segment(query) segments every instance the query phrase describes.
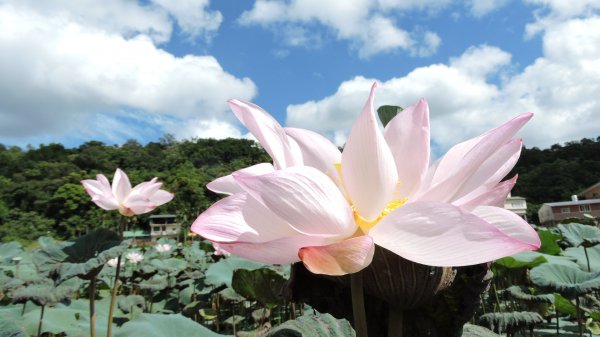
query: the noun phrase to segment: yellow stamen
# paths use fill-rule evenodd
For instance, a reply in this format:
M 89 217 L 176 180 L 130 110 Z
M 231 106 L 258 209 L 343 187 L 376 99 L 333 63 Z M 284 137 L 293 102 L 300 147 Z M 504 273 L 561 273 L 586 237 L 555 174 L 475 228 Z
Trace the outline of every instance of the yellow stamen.
M 396 200 L 392 200 L 385 208 L 378 217 L 372 220 L 368 220 L 359 215 L 357 211 L 352 205 L 354 218 L 357 224 L 363 232 L 367 233 L 369 229 L 373 227 L 385 216 L 397 208 L 403 205 L 409 199 L 407 198 Z

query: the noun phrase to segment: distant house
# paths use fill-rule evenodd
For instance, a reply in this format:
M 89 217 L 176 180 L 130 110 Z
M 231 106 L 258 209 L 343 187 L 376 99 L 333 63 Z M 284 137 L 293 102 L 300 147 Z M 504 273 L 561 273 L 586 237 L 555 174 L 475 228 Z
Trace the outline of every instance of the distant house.
M 515 213 L 525 220 L 527 221 L 527 217 L 526 215 L 527 209 L 527 205 L 526 198 L 517 196 L 513 196 L 509 195 L 505 202 L 504 203 L 504 208 L 511 211 Z
M 600 182 L 598 182 L 579 193 L 578 196 L 582 199 L 600 199 Z
M 600 199 L 579 200 L 575 194 L 570 201 L 545 203 L 541 206 L 538 212 L 540 223 L 544 225 L 554 225 L 568 218 L 585 219 L 584 214 L 588 214 L 594 217 L 600 217 Z
M 181 223 L 176 221 L 176 216 L 172 214 L 167 214 L 163 215 L 150 215 L 150 236 L 152 241 L 155 241 L 159 238 L 163 237 L 167 237 L 176 239 L 180 233 L 181 227 Z

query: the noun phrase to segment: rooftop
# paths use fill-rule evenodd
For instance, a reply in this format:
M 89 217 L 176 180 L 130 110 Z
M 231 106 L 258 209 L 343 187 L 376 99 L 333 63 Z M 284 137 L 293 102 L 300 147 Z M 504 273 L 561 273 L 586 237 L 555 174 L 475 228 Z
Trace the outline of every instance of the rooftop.
M 578 205 L 593 204 L 600 203 L 600 199 L 589 199 L 587 200 L 570 201 L 558 202 L 544 203 L 544 205 L 552 206 L 567 206 Z

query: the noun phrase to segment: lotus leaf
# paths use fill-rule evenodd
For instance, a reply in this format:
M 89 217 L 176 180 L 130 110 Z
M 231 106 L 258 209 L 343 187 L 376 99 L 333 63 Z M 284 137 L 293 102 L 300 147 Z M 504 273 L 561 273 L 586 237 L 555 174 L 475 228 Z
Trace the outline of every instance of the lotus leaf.
M 499 337 L 501 336 L 484 327 L 479 326 L 470 324 L 466 323 L 463 328 L 463 332 L 461 337 Z
M 402 108 L 398 106 L 386 105 L 381 105 L 377 110 L 378 116 L 384 127 L 389 123 L 389 121 L 403 110 Z
M 581 269 L 585 271 L 600 272 L 600 245 L 597 245 L 589 248 L 581 247 L 572 247 L 568 248 L 564 251 L 564 255 L 574 258 Z M 590 270 L 588 270 L 588 261 L 586 258 L 586 254 L 585 250 L 587 250 L 589 260 Z
M 14 241 L 12 242 L 4 243 L 0 243 L 0 265 L 9 264 L 13 264 L 13 258 L 17 257 L 23 253 L 22 246 L 19 242 Z
M 551 291 L 559 293 L 568 298 L 574 298 L 590 292 L 596 290 L 600 289 L 600 272 L 590 273 L 582 271 L 578 268 L 575 268 L 563 265 L 551 264 L 545 264 L 535 268 L 530 271 L 530 278 L 533 283 L 538 286 Z
M 288 337 L 292 336 L 305 337 L 351 337 L 356 336 L 355 332 L 348 321 L 343 319 L 337 319 L 329 314 L 323 314 L 318 313 L 314 314 L 306 315 L 301 316 L 294 320 L 290 320 L 283 323 L 279 326 L 269 332 L 265 337 Z
M 151 264 L 158 270 L 169 274 L 174 273 L 178 273 L 182 271 L 187 268 L 187 263 L 185 260 L 174 258 L 170 258 L 166 259 L 152 259 Z
M 145 306 L 145 300 L 143 296 L 139 295 L 129 295 L 127 296 L 119 296 L 117 300 L 117 304 L 120 310 L 124 312 L 124 313 L 128 313 L 131 311 L 133 307 L 142 308 Z
M 283 286 L 286 281 L 283 277 L 267 267 L 261 269 L 252 270 L 241 269 L 235 270 L 233 274 L 232 286 L 235 291 L 244 297 L 255 300 L 270 308 L 282 302 L 281 294 Z
M 573 247 L 583 246 L 590 247 L 600 242 L 600 229 L 596 227 L 577 223 L 572 223 L 568 224 L 559 224 L 558 227 L 562 234 L 564 239 Z
M 263 319 L 270 317 L 272 311 L 267 308 L 260 308 L 255 310 L 254 310 L 251 315 L 253 319 L 257 322 L 260 322 L 265 320 Z
M 537 252 L 526 251 L 503 258 L 496 260 L 494 264 L 502 266 L 509 269 L 521 268 L 525 267 L 530 269 L 547 262 L 549 263 L 556 264 L 569 265 L 567 266 L 578 267 L 571 257 L 557 256 L 550 255 Z
M 512 286 L 505 290 L 509 294 L 514 298 L 520 300 L 529 302 L 546 303 L 554 303 L 554 294 L 545 294 L 537 295 L 532 293 L 531 289 L 523 286 Z
M 40 283 L 29 284 L 29 285 L 15 289 L 11 294 L 12 295 L 13 303 L 24 303 L 29 300 L 35 303 L 36 305 L 41 306 L 48 304 L 55 304 L 70 297 L 75 292 L 79 290 L 79 284 L 73 285 L 64 284 L 56 286 L 51 280 L 47 279 Z
M 168 281 L 168 276 L 166 275 L 159 275 L 157 274 L 150 278 L 150 279 L 142 281 L 138 284 L 141 289 L 146 289 L 154 291 L 160 291 L 165 289 L 169 286 Z
M 561 235 L 553 232 L 549 230 L 541 229 L 537 231 L 541 241 L 541 247 L 536 252 L 552 255 L 557 255 L 561 252 L 561 248 L 556 242 L 561 239 Z
M 242 316 L 238 315 L 233 315 L 224 320 L 224 323 L 227 324 L 232 325 L 236 325 L 240 323 L 246 319 Z
M 481 316 L 478 321 L 479 324 L 487 327 L 496 332 L 514 332 L 526 327 L 532 327 L 537 324 L 544 322 L 543 318 L 540 314 L 533 312 L 498 312 L 496 313 L 489 313 Z
M 221 260 L 209 266 L 205 273 L 205 283 L 217 287 L 223 284 L 231 288 L 233 272 L 237 269 L 241 269 L 254 270 L 268 266 L 268 265 L 248 260 L 234 256 L 229 257 Z
M 135 319 L 126 323 L 120 328 L 115 331 L 114 337 L 155 337 L 174 336 L 174 332 L 178 336 L 191 336 L 214 337 L 223 337 L 226 335 L 220 335 L 197 323 L 179 314 L 174 315 L 152 314 L 142 314 Z
M 0 336 L 7 337 L 29 337 L 18 325 L 14 323 L 14 319 L 4 314 L 0 316 Z

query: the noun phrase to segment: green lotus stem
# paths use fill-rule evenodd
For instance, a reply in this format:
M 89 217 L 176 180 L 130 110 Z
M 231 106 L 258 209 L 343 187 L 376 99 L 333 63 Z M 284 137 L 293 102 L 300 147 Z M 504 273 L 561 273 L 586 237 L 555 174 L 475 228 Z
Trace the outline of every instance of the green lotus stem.
M 581 316 L 581 312 L 580 305 L 579 296 L 577 296 L 575 297 L 576 303 L 576 317 L 578 325 L 579 332 L 579 336 L 582 337 L 584 336 L 583 332 L 583 328 Z
M 95 303 L 96 281 L 96 277 L 97 276 L 93 275 L 90 281 L 89 292 L 89 301 L 90 329 L 90 336 L 92 337 L 96 337 L 95 324 Z
M 40 337 L 41 333 L 43 320 L 45 305 L 42 305 L 41 308 L 41 310 L 39 322 L 38 326 L 37 337 Z
M 21 312 L 21 316 L 23 316 L 25 312 L 26 308 L 27 301 L 26 300 L 23 304 L 22 310 Z
M 390 309 L 388 315 L 388 337 L 403 337 L 403 311 L 395 309 Z
M 107 328 L 107 337 L 112 337 L 112 330 L 114 310 L 116 299 L 116 295 L 118 287 L 120 270 L 122 258 L 120 254 L 117 259 L 117 263 L 116 268 L 115 277 L 111 291 L 111 298 L 109 306 L 109 310 Z M 122 216 L 119 222 L 118 233 L 122 241 L 123 239 L 123 234 L 126 218 Z
M 363 284 L 362 273 L 359 272 L 357 273 L 350 274 L 351 291 L 353 312 L 354 323 L 354 327 L 356 332 L 356 337 L 368 337 L 367 323 L 365 310 Z
M 556 335 L 557 337 L 560 336 L 560 332 L 559 317 L 559 313 L 557 308 L 555 306 L 556 318 L 556 330 L 557 334 Z
M 495 312 L 501 311 L 500 301 L 498 295 L 497 289 L 496 286 L 495 281 L 492 281 L 492 289 L 494 293 L 495 297 L 496 305 L 496 310 L 493 311 Z
M 590 264 L 588 255 L 587 248 L 584 246 L 583 245 L 585 255 L 586 257 L 588 272 L 591 272 Z

